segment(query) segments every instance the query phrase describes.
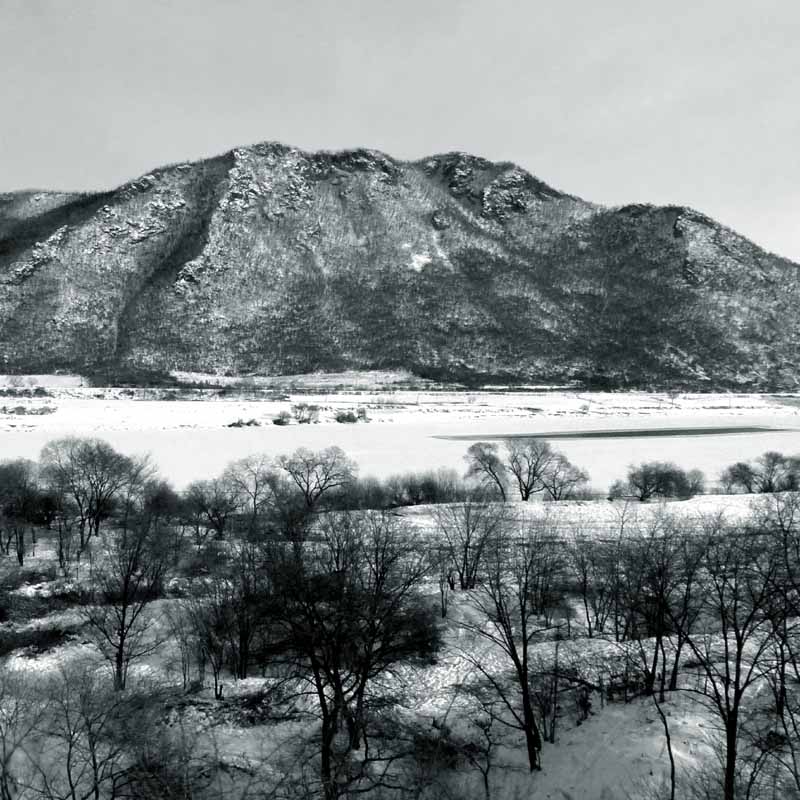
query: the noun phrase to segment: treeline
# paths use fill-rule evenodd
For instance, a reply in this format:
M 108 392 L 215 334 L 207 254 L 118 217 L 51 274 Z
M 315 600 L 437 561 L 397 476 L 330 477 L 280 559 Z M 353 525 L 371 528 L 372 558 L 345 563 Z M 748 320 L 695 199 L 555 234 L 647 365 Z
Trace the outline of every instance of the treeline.
M 496 445 L 481 442 L 470 447 L 465 457 L 468 467 L 465 475 L 446 469 L 402 473 L 383 479 L 359 477 L 357 464 L 336 446 L 317 451 L 300 448 L 291 454 L 274 457 L 254 455 L 229 464 L 217 477 L 195 481 L 180 493 L 160 475 L 148 457 L 126 456 L 99 439 L 63 438 L 44 446 L 38 463 L 23 459 L 0 463 L 0 545 L 7 554 L 13 547 L 21 565 L 25 557 L 27 529 L 40 524 L 56 529 L 66 565 L 70 552 L 82 552 L 91 536 L 98 534 L 105 520 L 125 516 L 134 500 L 143 512 L 161 516 L 192 530 L 197 542 L 208 535 L 221 540 L 229 532 L 271 535 L 291 518 L 301 519 L 313 512 L 362 509 L 387 510 L 404 506 L 460 502 L 476 494 L 487 500 L 512 499 L 512 488 L 526 502 L 538 495 L 554 501 L 587 496 L 588 476 L 545 441 L 529 438 L 509 443 L 504 462 Z
M 0 462 L 0 552 L 15 553 L 21 566 L 36 525 L 57 529 L 65 565 L 72 551 L 81 552 L 106 519 L 125 513 L 134 494 L 145 511 L 157 513 L 192 531 L 196 542 L 210 535 L 221 540 L 230 530 L 271 535 L 290 518 L 300 519 L 317 511 L 387 510 L 412 505 L 455 503 L 478 497 L 485 501 L 534 500 L 560 501 L 592 498 L 588 474 L 544 440 L 535 438 L 510 439 L 503 445 L 480 441 L 467 448 L 465 475 L 446 469 L 398 474 L 385 479 L 359 477 L 357 464 L 336 446 L 317 451 L 301 448 L 286 456 L 254 455 L 229 464 L 217 477 L 193 482 L 181 493 L 158 474 L 154 464 L 147 457 L 128 457 L 98 439 L 65 438 L 51 442 L 43 449 L 38 463 L 23 459 Z M 628 498 L 643 501 L 660 498 L 686 499 L 706 491 L 705 477 L 700 470 L 685 470 L 670 462 L 653 461 L 630 466 L 625 478 L 611 484 L 608 499 Z M 738 462 L 723 470 L 719 483 L 725 492 L 769 493 L 800 490 L 800 458 L 770 451 L 749 462 Z

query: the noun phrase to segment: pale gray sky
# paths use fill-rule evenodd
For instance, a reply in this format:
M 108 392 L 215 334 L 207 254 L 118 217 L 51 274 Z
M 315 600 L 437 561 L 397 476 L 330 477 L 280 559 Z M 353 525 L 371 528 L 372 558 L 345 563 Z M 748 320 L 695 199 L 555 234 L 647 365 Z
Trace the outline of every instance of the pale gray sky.
M 112 187 L 162 164 L 207 156 L 256 141 L 278 140 L 311 150 L 369 146 L 403 159 L 456 149 L 518 163 L 555 187 L 607 205 L 643 201 L 693 205 L 773 251 L 800 260 L 800 4 L 797 0 L 518 0 L 218 0 L 0 0 L 0 191 L 28 188 L 91 189 Z

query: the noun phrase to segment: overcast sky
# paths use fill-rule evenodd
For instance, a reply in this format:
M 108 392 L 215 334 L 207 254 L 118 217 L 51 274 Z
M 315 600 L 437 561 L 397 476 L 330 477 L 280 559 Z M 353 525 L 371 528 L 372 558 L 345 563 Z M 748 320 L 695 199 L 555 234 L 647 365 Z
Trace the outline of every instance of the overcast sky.
M 375 148 L 405 159 L 456 149 L 518 164 L 558 188 L 607 205 L 643 201 L 692 205 L 767 247 L 800 262 L 800 2 L 796 0 L 546 0 L 328 0 L 0 0 L 0 192 L 24 188 L 93 189 L 112 187 L 162 164 L 209 156 L 249 142 L 276 140 L 308 149 Z

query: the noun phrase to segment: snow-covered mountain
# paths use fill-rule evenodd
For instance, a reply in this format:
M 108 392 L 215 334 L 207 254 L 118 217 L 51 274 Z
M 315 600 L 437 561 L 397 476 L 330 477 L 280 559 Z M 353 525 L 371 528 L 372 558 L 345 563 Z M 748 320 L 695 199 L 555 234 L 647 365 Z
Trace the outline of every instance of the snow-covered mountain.
M 577 381 L 594 386 L 795 388 L 800 377 L 800 266 L 774 255 L 690 208 L 640 205 L 608 209 L 556 190 L 516 166 L 455 152 L 406 163 L 372 150 L 308 153 L 279 144 L 267 143 L 238 149 L 207 161 L 165 167 L 112 191 L 92 195 L 39 192 L 0 194 L 0 372 L 128 372 L 169 371 L 288 374 L 318 370 L 406 368 L 422 376 L 461 381 Z

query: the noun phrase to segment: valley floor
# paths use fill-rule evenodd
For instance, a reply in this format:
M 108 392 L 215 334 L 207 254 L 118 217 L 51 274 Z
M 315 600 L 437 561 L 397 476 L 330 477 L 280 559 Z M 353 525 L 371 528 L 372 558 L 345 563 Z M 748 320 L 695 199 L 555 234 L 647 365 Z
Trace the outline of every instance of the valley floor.
M 656 459 L 674 461 L 684 468 L 702 468 L 712 485 L 722 467 L 772 449 L 791 454 L 800 450 L 800 397 L 745 394 L 710 394 L 592 393 L 557 391 L 458 392 L 454 391 L 371 389 L 360 386 L 328 392 L 327 387 L 305 386 L 300 393 L 250 394 L 238 392 L 223 396 L 211 390 L 179 394 L 163 389 L 96 389 L 62 386 L 48 389 L 49 397 L 0 397 L 0 451 L 4 457 L 35 457 L 48 440 L 68 435 L 103 437 L 125 453 L 149 451 L 163 471 L 177 486 L 218 473 L 227 462 L 258 451 L 276 455 L 302 446 L 317 449 L 337 444 L 358 462 L 362 475 L 386 476 L 393 473 L 443 467 L 463 470 L 463 454 L 472 441 L 523 435 L 553 437 L 553 444 L 590 474 L 593 488 L 601 493 L 633 462 Z M 300 402 L 319 407 L 317 424 L 275 426 L 274 419 Z M 361 411 L 370 422 L 336 423 L 336 413 Z

